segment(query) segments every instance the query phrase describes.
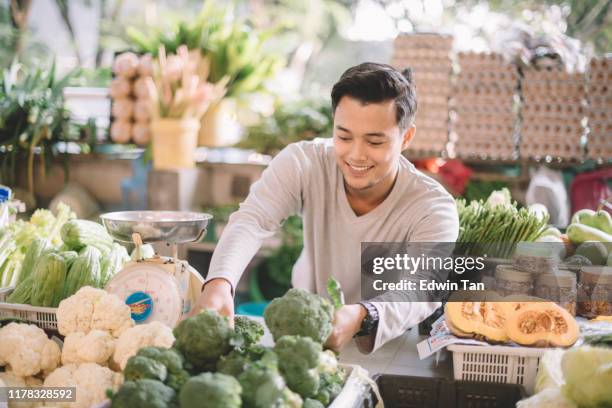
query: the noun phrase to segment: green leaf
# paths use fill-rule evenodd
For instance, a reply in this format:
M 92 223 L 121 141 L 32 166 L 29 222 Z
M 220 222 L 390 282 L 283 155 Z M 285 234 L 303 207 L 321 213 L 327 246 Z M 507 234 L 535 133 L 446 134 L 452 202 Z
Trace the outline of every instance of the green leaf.
M 336 310 L 340 309 L 345 303 L 344 295 L 342 291 L 340 283 L 332 276 L 329 276 L 327 284 L 327 292 L 331 299 L 333 305 Z

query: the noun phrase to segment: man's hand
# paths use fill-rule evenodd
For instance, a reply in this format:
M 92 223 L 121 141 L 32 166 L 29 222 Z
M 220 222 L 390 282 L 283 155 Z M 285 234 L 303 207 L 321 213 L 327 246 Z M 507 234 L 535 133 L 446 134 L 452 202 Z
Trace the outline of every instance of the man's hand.
M 331 334 L 327 340 L 325 346 L 335 351 L 339 351 L 348 344 L 355 334 L 360 330 L 363 319 L 367 316 L 367 310 L 361 304 L 354 304 L 352 305 L 345 305 L 336 311 L 333 324 L 333 329 Z
M 227 316 L 233 325 L 234 313 L 234 304 L 231 284 L 226 280 L 221 278 L 217 278 L 206 283 L 203 290 L 194 306 L 189 314 L 191 316 L 196 315 L 199 311 L 204 309 L 217 311 L 221 316 Z

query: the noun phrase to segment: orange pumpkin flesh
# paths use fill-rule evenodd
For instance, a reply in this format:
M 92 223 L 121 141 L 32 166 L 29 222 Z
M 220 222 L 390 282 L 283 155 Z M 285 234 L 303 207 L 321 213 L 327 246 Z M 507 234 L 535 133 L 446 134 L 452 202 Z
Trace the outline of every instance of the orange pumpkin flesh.
M 509 338 L 516 343 L 525 346 L 546 347 L 550 346 L 555 347 L 569 347 L 575 343 L 579 334 L 579 329 L 575 319 L 563 308 L 551 302 L 534 302 L 519 309 L 508 318 L 506 324 L 506 332 Z

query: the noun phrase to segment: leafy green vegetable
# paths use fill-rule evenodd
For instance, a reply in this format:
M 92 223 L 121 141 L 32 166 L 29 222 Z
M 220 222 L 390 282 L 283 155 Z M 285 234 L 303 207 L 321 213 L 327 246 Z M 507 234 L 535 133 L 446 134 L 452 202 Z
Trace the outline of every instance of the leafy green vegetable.
M 264 334 L 264 327 L 259 322 L 244 316 L 237 316 L 234 320 L 234 328 L 235 334 L 232 342 L 234 347 L 241 347 L 248 348 L 256 344 Z
M 342 291 L 340 283 L 332 276 L 329 276 L 327 284 L 327 291 L 329 295 L 336 310 L 341 308 L 345 304 L 344 295 Z
M 124 376 L 126 381 L 133 381 L 141 379 L 150 379 L 164 382 L 167 377 L 167 368 L 161 363 L 152 359 L 143 356 L 137 355 L 129 358 L 129 359 L 124 370 Z

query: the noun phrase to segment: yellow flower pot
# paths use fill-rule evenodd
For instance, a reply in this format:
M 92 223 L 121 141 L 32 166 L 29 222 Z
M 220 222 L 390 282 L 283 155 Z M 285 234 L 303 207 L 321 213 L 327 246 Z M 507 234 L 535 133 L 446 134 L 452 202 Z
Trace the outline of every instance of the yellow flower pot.
M 226 146 L 230 146 L 238 142 L 240 137 L 239 130 L 239 125 L 236 118 L 236 104 L 234 100 L 230 98 L 225 98 L 211 105 L 203 116 L 199 135 L 198 144 L 201 146 L 213 147 Z
M 178 119 L 163 118 L 153 120 L 151 124 L 153 155 L 153 169 L 168 169 L 191 168 L 195 167 L 195 153 L 198 143 L 198 134 L 200 127 L 200 122 L 196 119 Z

